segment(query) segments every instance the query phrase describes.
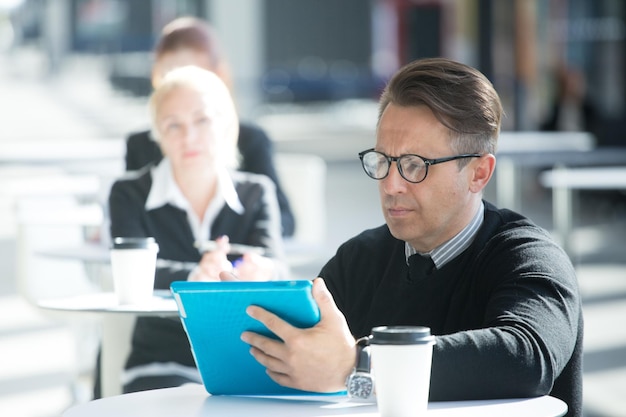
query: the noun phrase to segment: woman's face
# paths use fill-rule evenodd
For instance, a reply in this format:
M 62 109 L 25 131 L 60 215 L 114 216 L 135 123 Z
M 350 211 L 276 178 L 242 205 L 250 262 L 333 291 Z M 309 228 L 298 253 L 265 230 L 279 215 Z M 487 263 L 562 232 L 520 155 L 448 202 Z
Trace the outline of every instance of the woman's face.
M 211 101 L 208 96 L 185 86 L 178 86 L 163 96 L 158 106 L 156 114 L 156 126 L 159 133 L 162 152 L 170 159 L 174 169 L 195 169 L 199 167 L 214 169 L 216 161 L 222 147 L 226 145 L 227 140 L 225 139 L 226 123 L 225 117 L 219 115 L 217 103 Z

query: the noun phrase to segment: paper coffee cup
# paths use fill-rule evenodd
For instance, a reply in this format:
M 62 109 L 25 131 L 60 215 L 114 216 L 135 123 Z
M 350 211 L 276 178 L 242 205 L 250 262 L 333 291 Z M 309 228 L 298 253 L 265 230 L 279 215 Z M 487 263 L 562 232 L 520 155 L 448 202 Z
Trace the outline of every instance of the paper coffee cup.
M 116 237 L 113 241 L 110 252 L 114 289 L 120 304 L 138 304 L 150 300 L 153 295 L 158 245 L 153 237 L 140 238 L 130 237 Z
M 433 345 L 436 339 L 431 335 L 429 327 L 415 326 L 383 326 L 373 328 L 370 342 L 372 369 L 376 385 L 376 394 L 378 407 L 381 417 L 413 417 L 424 416 L 427 410 L 430 384 Z

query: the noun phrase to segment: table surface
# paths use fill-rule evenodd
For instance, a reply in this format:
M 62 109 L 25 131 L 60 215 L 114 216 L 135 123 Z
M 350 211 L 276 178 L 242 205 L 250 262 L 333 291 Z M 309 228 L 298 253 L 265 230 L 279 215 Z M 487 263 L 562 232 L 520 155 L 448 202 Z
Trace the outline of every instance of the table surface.
M 42 308 L 59 311 L 80 312 L 103 313 L 124 313 L 145 316 L 178 316 L 178 309 L 175 301 L 168 290 L 155 290 L 154 295 L 150 301 L 143 304 L 120 304 L 117 300 L 116 295 L 112 292 L 102 292 L 83 294 L 75 296 L 46 299 L 38 301 L 38 306 Z
M 85 243 L 85 244 L 73 246 L 41 249 L 37 251 L 38 255 L 59 259 L 74 260 L 93 263 L 106 264 L 110 264 L 110 254 L 109 247 L 101 243 Z M 315 255 L 319 252 L 320 248 L 316 245 L 298 241 L 293 239 L 285 239 L 284 244 L 285 254 L 289 263 L 296 263 L 300 257 L 305 258 Z M 170 261 L 159 259 L 157 266 L 164 266 L 169 262 L 176 264 L 182 264 L 175 261 Z
M 590 133 L 584 132 L 548 132 L 526 131 L 502 131 L 498 139 L 498 152 L 505 153 L 539 152 L 550 151 L 588 151 L 594 148 L 596 140 Z
M 622 189 L 626 188 L 626 166 L 620 167 L 575 168 L 564 168 L 551 170 L 543 173 L 540 178 L 541 183 L 545 186 L 550 187 L 559 187 L 581 189 L 593 189 L 597 190 L 604 189 Z
M 110 264 L 110 252 L 108 247 L 99 243 L 86 243 L 82 245 L 66 247 L 61 247 L 41 249 L 36 252 L 39 255 L 53 258 L 71 260 L 77 260 L 86 262 L 106 264 Z
M 71 161 L 76 161 L 112 159 L 123 159 L 125 150 L 125 144 L 124 140 L 109 138 L 100 138 L 102 139 L 79 140 L 68 140 L 52 141 L 48 140 L 32 141 L 17 141 L 4 144 L 0 149 L 0 163 L 8 164 L 12 163 L 31 164 L 59 163 Z
M 62 417 L 95 417 L 114 416 L 119 417 L 143 415 L 154 417 L 176 416 L 181 417 L 195 417 L 210 416 L 215 417 L 252 415 L 256 417 L 270 416 L 275 417 L 287 416 L 292 417 L 345 415 L 372 416 L 379 416 L 376 405 L 371 403 L 357 403 L 349 401 L 344 397 L 326 396 L 263 397 L 213 396 L 208 395 L 201 384 L 189 384 L 181 387 L 147 391 L 110 397 L 75 406 L 65 412 Z M 438 402 L 428 403 L 428 417 L 503 417 L 555 417 L 564 415 L 567 410 L 566 403 L 553 397 L 545 396 L 531 399 L 513 399 L 478 401 Z
M 597 166 L 618 165 L 626 163 L 626 147 L 603 147 L 591 149 L 569 149 L 547 148 L 537 147 L 539 148 L 498 149 L 496 156 L 502 159 L 506 159 L 513 160 L 516 165 L 530 167 L 550 167 L 560 164 L 568 166 Z

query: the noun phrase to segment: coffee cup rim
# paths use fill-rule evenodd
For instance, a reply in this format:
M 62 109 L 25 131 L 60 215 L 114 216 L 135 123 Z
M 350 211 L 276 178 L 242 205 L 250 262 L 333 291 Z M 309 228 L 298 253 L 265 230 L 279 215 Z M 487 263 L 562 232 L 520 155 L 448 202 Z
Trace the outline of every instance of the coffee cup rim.
M 435 336 L 431 334 L 430 328 L 425 326 L 377 326 L 372 329 L 372 333 L 370 337 L 370 344 L 385 345 L 398 345 L 421 344 L 436 344 Z
M 153 249 L 158 251 L 159 246 L 158 245 L 153 237 L 115 237 L 111 245 L 111 249 Z

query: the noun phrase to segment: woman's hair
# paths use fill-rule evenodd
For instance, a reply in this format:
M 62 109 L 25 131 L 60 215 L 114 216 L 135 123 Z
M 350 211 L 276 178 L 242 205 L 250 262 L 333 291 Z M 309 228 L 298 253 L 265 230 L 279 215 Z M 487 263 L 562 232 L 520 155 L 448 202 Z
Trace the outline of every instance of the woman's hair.
M 499 96 L 488 79 L 477 70 L 466 65 L 443 58 L 428 58 L 414 61 L 401 68 L 391 79 L 382 94 L 379 103 L 378 123 L 389 103 L 406 107 L 424 105 L 430 108 L 436 118 L 450 130 L 451 147 L 458 153 L 495 153 L 503 111 Z M 460 164 L 467 163 L 467 160 L 460 160 Z
M 157 86 L 164 74 L 171 70 L 172 66 L 196 65 L 213 72 L 222 79 L 227 86 L 232 90 L 233 84 L 229 66 L 227 60 L 219 43 L 217 34 L 207 21 L 194 17 L 180 17 L 165 25 L 153 50 L 153 64 L 151 78 L 153 88 Z M 169 60 L 169 56 L 174 56 L 174 62 Z
M 220 163 L 230 168 L 236 168 L 238 164 L 238 150 L 237 145 L 239 130 L 239 122 L 235 106 L 228 88 L 220 78 L 212 72 L 195 66 L 186 66 L 173 69 L 167 73 L 159 85 L 151 95 L 148 103 L 152 129 L 152 136 L 159 143 L 161 139 L 158 123 L 159 111 L 162 104 L 172 92 L 181 89 L 190 90 L 202 95 L 204 101 L 215 113 L 214 117 L 221 124 L 223 137 L 220 137 L 219 158 Z
M 154 54 L 156 59 L 165 54 L 175 52 L 184 49 L 190 49 L 203 54 L 209 58 L 209 62 L 212 67 L 207 69 L 215 71 L 221 64 L 224 58 L 214 30 L 208 23 L 201 19 L 194 17 L 180 17 L 165 25 L 162 30 L 161 35 L 154 48 Z

